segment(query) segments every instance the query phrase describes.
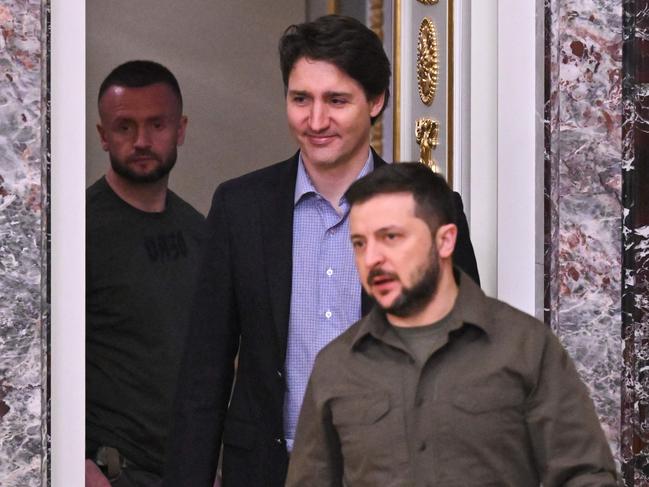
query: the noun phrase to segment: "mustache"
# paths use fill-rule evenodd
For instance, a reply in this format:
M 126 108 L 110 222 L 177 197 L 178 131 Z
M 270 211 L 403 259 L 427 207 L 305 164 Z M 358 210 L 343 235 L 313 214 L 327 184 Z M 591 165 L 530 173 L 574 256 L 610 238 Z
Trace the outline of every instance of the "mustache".
M 370 270 L 367 277 L 367 284 L 372 285 L 375 279 L 379 277 L 391 279 L 398 279 L 397 274 L 390 272 L 385 271 L 381 268 L 375 268 Z
M 147 150 L 140 150 L 135 152 L 135 153 L 128 157 L 127 162 L 132 162 L 138 159 L 140 159 L 144 157 L 148 158 L 153 159 L 159 162 L 162 162 L 161 157 L 155 153 L 151 151 Z

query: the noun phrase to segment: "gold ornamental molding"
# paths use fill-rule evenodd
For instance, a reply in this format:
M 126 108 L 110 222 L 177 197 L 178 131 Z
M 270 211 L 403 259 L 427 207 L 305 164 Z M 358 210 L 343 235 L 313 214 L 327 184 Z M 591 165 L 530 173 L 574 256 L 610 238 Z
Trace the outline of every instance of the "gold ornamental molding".
M 437 90 L 439 72 L 438 49 L 438 41 L 437 32 L 434 24 L 429 18 L 425 17 L 422 21 L 420 26 L 417 47 L 417 69 L 418 91 L 422 102 L 427 105 L 431 105 Z
M 439 122 L 436 121 L 429 118 L 421 118 L 416 120 L 415 133 L 416 141 L 420 148 L 420 155 L 419 162 L 426 165 L 435 172 L 439 172 L 439 168 L 432 155 L 432 151 L 437 148 L 439 141 Z
M 438 3 L 438 0 L 417 0 L 421 3 L 425 5 L 434 5 Z
M 340 12 L 340 0 L 328 0 L 327 5 L 327 13 L 330 14 L 339 14 Z

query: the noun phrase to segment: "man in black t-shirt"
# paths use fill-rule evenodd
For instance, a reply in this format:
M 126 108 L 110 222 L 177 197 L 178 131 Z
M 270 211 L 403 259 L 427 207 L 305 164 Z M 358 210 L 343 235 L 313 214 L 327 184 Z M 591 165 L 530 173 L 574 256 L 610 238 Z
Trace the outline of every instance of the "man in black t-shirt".
M 165 446 L 177 373 L 190 310 L 204 221 L 203 216 L 167 188 L 169 173 L 176 161 L 178 145 L 183 143 L 187 119 L 182 113 L 182 97 L 176 78 L 164 67 L 151 61 L 130 61 L 115 68 L 101 84 L 98 100 L 100 122 L 97 126 L 103 149 L 109 154 L 110 164 L 106 174 L 87 190 L 86 253 L 86 487 L 141 487 L 158 485 L 161 478 Z

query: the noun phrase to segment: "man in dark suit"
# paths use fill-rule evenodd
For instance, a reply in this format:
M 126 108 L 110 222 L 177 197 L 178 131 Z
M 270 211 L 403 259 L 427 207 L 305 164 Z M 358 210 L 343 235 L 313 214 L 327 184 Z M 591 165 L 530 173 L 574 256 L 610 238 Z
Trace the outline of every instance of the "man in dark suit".
M 289 126 L 299 145 L 299 152 L 287 160 L 224 183 L 216 190 L 208 219 L 208 237 L 184 364 L 180 373 L 176 414 L 165 475 L 165 486 L 210 487 L 214 479 L 222 441 L 223 445 L 223 487 L 283 487 L 302 397 L 316 355 L 321 348 L 370 310 L 371 300 L 363 293 L 353 262 L 353 252 L 348 237 L 348 204 L 343 195 L 352 182 L 385 163 L 370 147 L 370 127 L 384 109 L 389 97 L 390 66 L 379 38 L 362 23 L 346 17 L 330 16 L 287 28 L 280 42 L 280 54 Z M 477 269 L 465 217 L 459 206 L 460 231 L 457 264 L 477 281 Z M 239 353 L 236 381 L 234 361 Z

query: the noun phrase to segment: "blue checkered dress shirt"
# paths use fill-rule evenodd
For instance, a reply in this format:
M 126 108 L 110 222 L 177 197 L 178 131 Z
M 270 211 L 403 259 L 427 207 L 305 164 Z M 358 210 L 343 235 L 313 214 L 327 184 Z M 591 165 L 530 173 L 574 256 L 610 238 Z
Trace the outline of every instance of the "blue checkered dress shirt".
M 337 213 L 328 201 L 317 192 L 306 171 L 300 155 L 299 161 L 294 200 L 292 289 L 286 362 L 285 362 L 287 386 L 284 404 L 284 430 L 288 451 L 292 449 L 299 414 L 307 384 L 316 356 L 321 349 L 344 331 L 361 317 L 361 287 L 354 261 L 353 250 L 350 242 L 348 216 L 350 207 L 344 197 L 340 201 L 341 214 Z M 367 175 L 374 167 L 371 150 L 368 158 L 357 178 Z

